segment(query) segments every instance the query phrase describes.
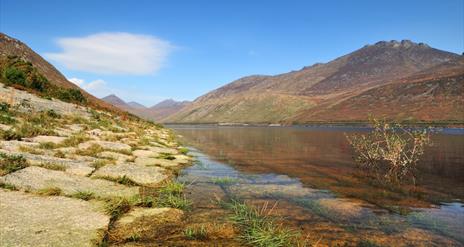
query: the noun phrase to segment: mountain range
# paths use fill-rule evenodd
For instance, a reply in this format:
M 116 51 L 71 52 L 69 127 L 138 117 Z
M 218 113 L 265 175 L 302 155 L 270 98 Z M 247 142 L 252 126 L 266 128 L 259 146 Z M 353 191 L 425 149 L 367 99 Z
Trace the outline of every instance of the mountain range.
M 241 78 L 197 98 L 193 102 L 166 100 L 151 107 L 146 107 L 136 102 L 126 102 L 114 95 L 109 95 L 101 100 L 84 91 L 69 81 L 52 65 L 19 40 L 0 33 L 0 58 L 6 61 L 11 57 L 17 57 L 31 64 L 52 83 L 60 87 L 79 90 L 90 105 L 114 111 L 127 111 L 144 118 L 167 123 L 268 123 L 297 124 L 327 122 L 364 122 L 371 116 L 393 119 L 401 121 L 453 122 L 464 123 L 464 56 L 433 48 L 423 43 L 416 43 L 408 40 L 398 41 L 381 41 L 371 45 L 367 45 L 353 52 L 326 63 L 317 63 L 299 70 L 277 75 L 254 75 Z
M 296 124 L 318 122 L 366 121 L 370 116 L 412 121 L 464 121 L 463 85 L 464 67 L 463 56 L 433 48 L 423 43 L 417 43 L 407 40 L 402 41 L 382 41 L 372 45 L 367 45 L 353 52 L 326 63 L 318 63 L 300 70 L 272 76 L 257 75 L 241 78 L 200 97 L 174 114 L 164 119 L 165 122 L 180 123 L 273 123 Z
M 126 102 L 117 96 L 112 94 L 100 99 L 114 106 L 138 116 L 147 119 L 160 122 L 165 118 L 177 112 L 186 105 L 190 103 L 189 101 L 176 101 L 169 99 L 162 101 L 155 105 L 151 107 L 147 107 L 139 103 L 135 102 Z

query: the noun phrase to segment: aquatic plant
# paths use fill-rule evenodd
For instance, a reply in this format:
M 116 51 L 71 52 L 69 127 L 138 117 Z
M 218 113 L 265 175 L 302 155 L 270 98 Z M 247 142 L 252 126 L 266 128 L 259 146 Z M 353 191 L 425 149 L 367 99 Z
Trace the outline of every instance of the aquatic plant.
M 195 227 L 187 227 L 184 231 L 184 235 L 187 239 L 192 240 L 204 240 L 208 239 L 208 232 L 206 228 L 202 225 L 203 226 Z
M 231 203 L 222 203 L 223 206 L 231 210 L 233 214 L 230 219 L 239 227 L 241 240 L 246 244 L 253 246 L 271 246 L 275 247 L 286 246 L 304 246 L 308 243 L 300 240 L 301 232 L 287 228 L 275 222 L 276 217 L 271 217 L 271 214 L 276 205 L 275 203 L 272 208 L 268 208 L 268 203 L 266 203 L 260 208 L 253 207 L 234 199 Z
M 356 152 L 355 160 L 360 168 L 365 171 L 367 175 L 372 176 L 376 179 L 382 181 L 392 184 L 401 184 L 405 182 L 409 179 L 415 184 L 415 168 L 420 158 L 424 153 L 425 147 L 431 144 L 428 129 L 414 130 L 406 128 L 399 124 L 371 119 L 371 123 L 373 130 L 367 134 L 346 135 L 347 139 Z
M 237 183 L 239 180 L 237 178 L 227 177 L 214 177 L 210 180 L 215 184 L 222 185 L 227 185 Z

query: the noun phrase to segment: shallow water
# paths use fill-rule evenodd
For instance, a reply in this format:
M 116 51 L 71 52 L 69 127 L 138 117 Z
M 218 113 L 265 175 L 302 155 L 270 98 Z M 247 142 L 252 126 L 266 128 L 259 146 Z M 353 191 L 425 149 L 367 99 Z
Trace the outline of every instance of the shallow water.
M 462 203 L 464 196 L 464 131 L 445 130 L 432 136 L 434 145 L 427 150 L 427 154 L 419 165 L 418 184 L 413 193 L 387 190 L 368 183 L 357 173 L 351 157 L 352 153 L 344 135 L 367 130 L 362 128 L 330 127 L 230 127 L 204 126 L 174 126 L 176 132 L 181 135 L 185 143 L 197 149 L 193 152 L 199 162 L 195 165 L 184 170 L 179 179 L 192 184 L 193 190 L 201 192 L 203 188 L 208 191 L 209 200 L 228 198 L 240 198 L 258 206 L 266 202 L 278 203 L 273 213 L 284 217 L 284 223 L 299 229 L 312 241 L 327 246 L 355 246 L 359 243 L 392 246 L 462 246 L 464 242 L 464 207 Z M 202 201 L 208 200 L 202 194 Z

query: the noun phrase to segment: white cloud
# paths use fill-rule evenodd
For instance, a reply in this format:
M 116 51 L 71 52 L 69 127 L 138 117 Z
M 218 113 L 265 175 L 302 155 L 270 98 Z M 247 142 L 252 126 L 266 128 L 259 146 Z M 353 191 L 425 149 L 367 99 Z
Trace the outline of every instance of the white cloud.
M 99 79 L 93 81 L 87 82 L 85 82 L 85 80 L 77 78 L 68 78 L 69 81 L 77 85 L 86 91 L 95 96 L 99 97 L 103 97 L 108 95 L 112 93 L 112 91 L 107 85 L 106 81 Z
M 62 38 L 58 39 L 57 44 L 64 50 L 59 53 L 49 53 L 45 54 L 46 57 L 62 64 L 68 69 L 95 73 L 100 74 L 124 74 L 139 75 L 152 74 L 158 71 L 164 64 L 167 57 L 174 47 L 167 41 L 162 40 L 153 36 L 118 32 L 116 33 L 99 33 L 83 37 Z

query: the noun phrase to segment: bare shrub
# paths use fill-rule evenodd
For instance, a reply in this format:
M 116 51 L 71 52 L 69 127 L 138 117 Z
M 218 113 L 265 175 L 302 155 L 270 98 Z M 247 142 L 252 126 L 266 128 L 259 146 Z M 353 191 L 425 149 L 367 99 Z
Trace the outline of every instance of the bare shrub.
M 391 184 L 402 184 L 408 181 L 412 181 L 415 185 L 416 178 L 415 173 L 417 164 L 420 158 L 424 153 L 425 146 L 431 145 L 428 127 L 418 130 L 405 127 L 397 123 L 390 123 L 383 121 L 372 119 L 371 124 L 374 129 L 367 134 L 362 134 L 346 135 L 349 142 L 354 149 L 356 153 L 355 159 L 359 167 L 369 175 L 382 182 L 387 182 Z

